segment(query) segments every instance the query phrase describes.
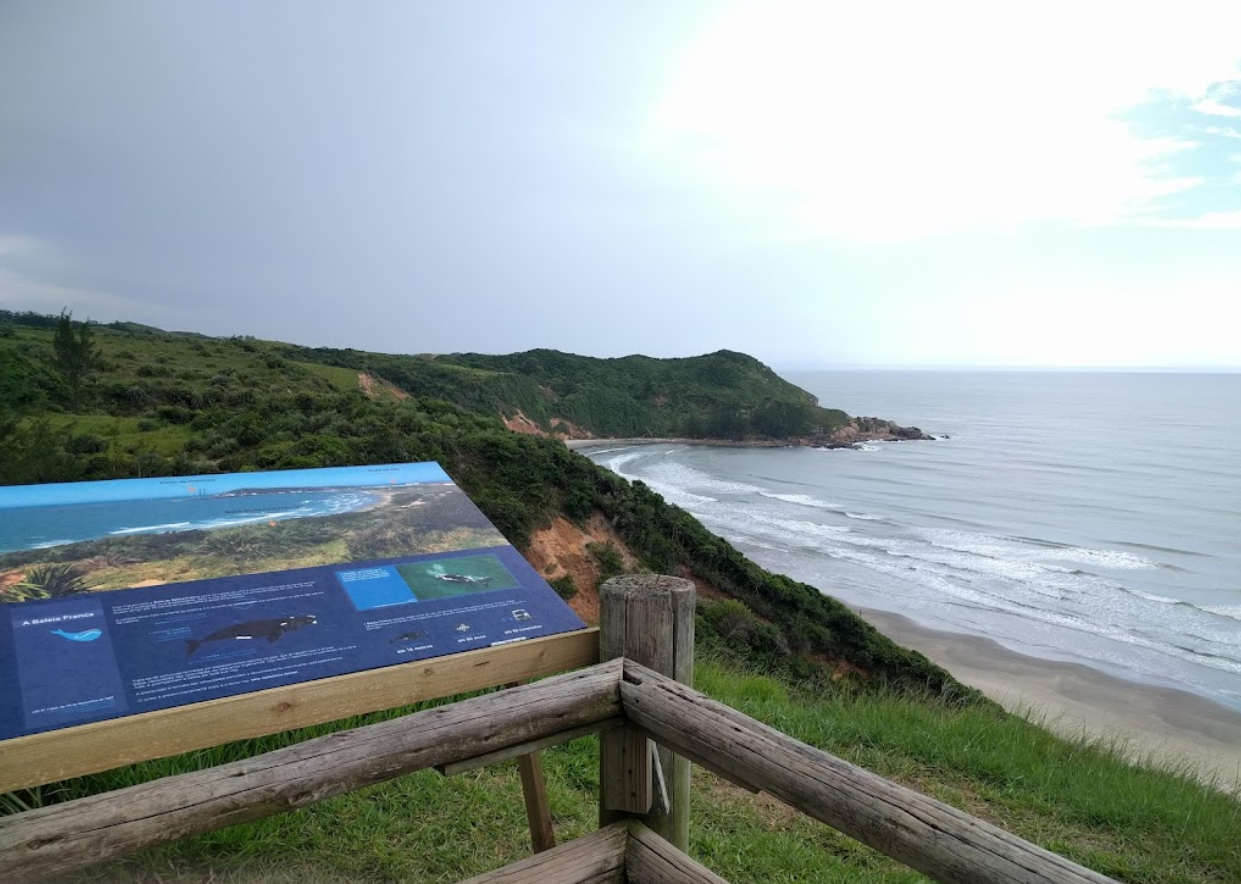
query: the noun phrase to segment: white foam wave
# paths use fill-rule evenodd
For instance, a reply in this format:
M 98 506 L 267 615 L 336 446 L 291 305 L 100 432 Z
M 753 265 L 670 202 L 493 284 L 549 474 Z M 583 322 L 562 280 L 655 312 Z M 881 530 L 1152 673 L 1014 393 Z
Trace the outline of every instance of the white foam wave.
M 1237 620 L 1241 620 L 1241 605 L 1200 605 L 1199 608 L 1204 611 L 1212 614 Z
M 695 494 L 669 484 L 656 481 L 648 478 L 639 480 L 661 495 L 668 502 L 689 509 L 698 504 L 716 503 L 717 499 L 706 496 Z
M 43 549 L 73 543 L 78 541 L 67 539 L 58 539 L 56 540 L 46 541 L 35 544 L 29 546 L 30 549 Z
M 867 521 L 885 521 L 884 517 L 878 515 L 863 513 L 858 513 L 846 511 L 845 516 L 852 519 Z
M 208 530 L 278 520 L 282 520 L 296 517 L 300 514 L 284 512 L 285 513 L 257 514 L 231 519 L 215 519 L 204 522 L 201 527 Z
M 646 474 L 653 479 L 685 491 L 702 492 L 709 494 L 761 494 L 764 489 L 748 483 L 718 480 L 699 470 L 677 462 L 659 462 Z
M 1126 591 L 1145 600 L 1162 604 L 1183 604 L 1182 600 L 1156 594 L 1146 592 L 1128 587 Z
M 715 503 L 717 498 L 691 492 L 685 488 L 683 482 L 677 480 L 676 471 L 668 470 L 666 464 L 660 464 L 653 470 L 643 475 L 627 472 L 623 469 L 624 465 L 643 456 L 650 455 L 649 451 L 629 449 L 618 455 L 604 460 L 603 465 L 617 475 L 630 481 L 640 481 L 659 494 L 669 503 L 691 510 L 696 505 Z
M 916 529 L 916 533 L 935 546 L 967 553 L 998 558 L 1014 558 L 1039 561 L 1045 563 L 1062 561 L 1117 570 L 1137 570 L 1155 568 L 1157 563 L 1144 557 L 1125 552 L 1070 546 L 1062 546 L 1022 539 L 939 529 Z M 1062 569 L 1070 573 L 1075 569 Z
M 823 501 L 808 495 L 798 494 L 787 494 L 764 491 L 759 491 L 761 496 L 808 507 L 826 509 L 840 509 L 842 505 Z
M 108 532 L 111 535 L 124 535 L 140 533 L 159 533 L 175 531 L 182 529 L 191 525 L 191 522 L 179 522 L 119 529 Z
M 934 600 L 945 600 L 1058 628 L 1087 634 L 1184 660 L 1208 668 L 1241 674 L 1241 661 L 1222 653 L 1231 647 L 1225 634 L 1203 637 L 1204 646 L 1199 648 L 1178 646 L 1126 627 L 1126 619 L 1118 616 L 1127 612 L 1122 600 L 1114 596 L 1096 600 L 1090 607 L 1079 609 L 1047 606 L 1030 600 L 1027 585 L 1020 598 L 1006 595 L 1004 587 L 988 584 L 982 587 L 930 569 L 907 565 L 861 549 L 833 549 L 833 557 L 852 561 L 872 571 L 915 584 L 932 591 Z M 1108 609 L 1109 617 L 1098 616 L 1101 609 Z M 1136 619 L 1141 619 L 1141 610 L 1133 611 Z
M 624 478 L 630 479 L 635 478 L 631 475 L 626 473 L 622 468 L 623 465 L 643 456 L 646 452 L 630 450 L 613 457 L 609 458 L 603 463 L 607 468 L 618 475 Z

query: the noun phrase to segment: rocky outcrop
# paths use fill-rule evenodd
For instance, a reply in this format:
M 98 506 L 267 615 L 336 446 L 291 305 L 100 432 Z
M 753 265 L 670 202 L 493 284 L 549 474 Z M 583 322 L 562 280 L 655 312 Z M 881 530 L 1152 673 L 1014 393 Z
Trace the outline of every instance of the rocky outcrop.
M 870 441 L 895 441 L 932 440 L 936 437 L 925 434 L 917 427 L 902 427 L 886 419 L 870 417 L 859 417 L 850 419 L 846 425 L 828 434 L 819 434 L 809 438 L 805 443 L 814 447 L 833 448 L 844 448 Z

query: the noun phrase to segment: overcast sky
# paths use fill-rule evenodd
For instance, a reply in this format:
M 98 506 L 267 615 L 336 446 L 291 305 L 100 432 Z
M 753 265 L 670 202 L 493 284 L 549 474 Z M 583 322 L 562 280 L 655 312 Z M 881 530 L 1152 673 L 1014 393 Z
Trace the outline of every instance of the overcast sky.
M 604 2 L 80 2 L 0 0 L 0 307 L 147 323 L 165 328 L 394 352 L 509 352 L 543 346 L 592 355 L 690 355 L 729 347 L 781 367 L 852 365 L 1241 366 L 1241 2 L 830 2 Z

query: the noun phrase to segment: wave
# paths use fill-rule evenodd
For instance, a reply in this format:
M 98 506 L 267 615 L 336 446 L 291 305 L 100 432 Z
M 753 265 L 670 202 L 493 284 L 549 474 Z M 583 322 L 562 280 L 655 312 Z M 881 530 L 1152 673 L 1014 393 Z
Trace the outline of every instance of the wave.
M 1200 605 L 1195 607 L 1201 610 L 1214 615 L 1241 621 L 1241 605 Z
M 154 525 L 126 528 L 109 531 L 108 535 L 124 535 L 142 533 L 165 533 L 182 530 L 192 525 L 192 522 L 177 522 Z
M 1203 647 L 1187 647 L 1157 636 L 1143 636 L 1116 617 L 1118 605 L 1111 599 L 1077 611 L 1028 601 L 995 591 L 999 587 L 960 582 L 956 577 L 913 565 L 904 564 L 861 550 L 836 549 L 831 553 L 832 557 L 852 561 L 870 571 L 919 585 L 933 593 L 922 600 L 938 606 L 944 604 L 961 604 L 996 615 L 1008 615 L 1025 624 L 1016 634 L 1028 636 L 1031 624 L 1039 624 L 1060 629 L 1066 629 L 1168 656 L 1218 671 L 1241 674 L 1241 660 L 1237 659 L 1230 637 L 1232 630 L 1219 630 L 1218 635 L 1203 638 Z M 1087 654 L 1089 649 L 1077 648 L 1074 653 Z M 1099 616 L 1104 609 L 1110 616 Z
M 833 510 L 842 508 L 840 504 L 826 502 L 808 495 L 798 494 L 788 494 L 765 491 L 759 491 L 760 496 L 808 507 Z
M 920 592 L 901 591 L 905 604 L 952 604 L 1082 633 L 1165 653 L 1174 653 L 1191 662 L 1230 672 L 1241 665 L 1232 647 L 1234 630 L 1202 619 L 1213 614 L 1241 620 L 1241 605 L 1200 608 L 1176 599 L 1130 587 L 1089 572 L 1036 560 L 1047 555 L 1049 547 L 1026 548 L 1002 538 L 956 532 L 957 546 L 968 546 L 968 551 L 926 542 L 915 535 L 876 536 L 846 527 L 776 516 L 732 506 L 713 510 L 711 521 L 727 535 L 743 535 L 747 544 L 770 549 L 778 537 L 779 549 L 853 563 L 866 571 L 922 587 Z M 1142 625 L 1153 621 L 1169 628 L 1168 637 L 1197 631 L 1203 646 L 1191 651 L 1173 651 L 1170 640 L 1139 635 Z M 867 592 L 877 592 L 884 582 L 868 581 Z M 1173 615 L 1167 606 L 1175 605 L 1185 613 Z
M 1145 557 L 1120 551 L 1075 546 L 1032 538 L 999 536 L 938 529 L 916 529 L 917 533 L 923 536 L 934 546 L 994 557 L 1010 556 L 1031 559 L 1036 557 L 1053 561 L 1064 561 L 1118 570 L 1154 569 L 1158 564 Z M 1024 549 L 1028 546 L 1036 549 Z
M 649 452 L 629 449 L 630 450 L 623 450 L 623 453 L 604 461 L 604 466 L 611 471 L 624 478 L 633 479 L 633 475 L 626 473 L 620 468 L 625 464 L 645 455 L 649 454 Z
M 43 549 L 79 542 L 79 541 L 71 539 L 55 539 L 57 540 L 44 541 L 29 545 L 28 547 L 22 547 L 20 548 L 39 549 Z M 6 552 L 10 550 L 0 550 L 0 552 Z
M 884 517 L 878 515 L 845 511 L 844 515 L 848 518 L 864 521 L 885 521 Z
M 1143 599 L 1149 601 L 1162 604 L 1191 604 L 1182 601 L 1182 600 L 1145 592 L 1140 590 L 1125 587 L 1123 590 Z M 1190 605 L 1192 608 L 1197 606 Z
M 1209 557 L 1207 553 L 1179 548 L 1162 546 L 1134 541 L 1114 540 L 1113 542 L 1118 545 L 1155 552 L 1161 552 L 1176 555 L 1198 557 Z

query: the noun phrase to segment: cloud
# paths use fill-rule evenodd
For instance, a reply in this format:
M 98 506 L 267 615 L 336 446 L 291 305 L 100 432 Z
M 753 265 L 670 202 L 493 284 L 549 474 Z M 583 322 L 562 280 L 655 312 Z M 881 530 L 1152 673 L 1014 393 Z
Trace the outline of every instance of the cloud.
M 1241 98 L 1241 88 L 1235 83 L 1224 83 L 1210 89 L 1206 97 L 1193 104 L 1193 109 L 1203 115 L 1241 119 L 1241 107 L 1225 103 L 1229 99 L 1236 99 Z
M 1199 229 L 1203 230 L 1226 229 L 1241 229 L 1241 211 L 1216 211 L 1204 213 L 1196 217 L 1175 219 L 1165 218 L 1148 219 L 1142 222 L 1143 226 L 1185 229 Z M 1241 183 L 1241 175 L 1238 175 L 1238 182 Z
M 1202 127 L 1200 131 L 1206 134 L 1235 139 L 1241 139 L 1241 131 L 1224 127 L 1212 126 L 1208 127 Z
M 158 315 L 173 316 L 175 311 L 98 290 L 41 281 L 35 277 L 55 274 L 54 268 L 58 261 L 55 251 L 46 244 L 34 238 L 0 234 L 0 308 L 17 312 L 28 311 L 55 315 L 66 308 L 82 320 L 96 316 Z M 26 268 L 35 267 L 34 272 Z
M 653 117 L 652 129 L 665 161 L 702 186 L 742 193 L 781 208 L 791 228 L 806 236 L 880 242 L 926 236 L 969 227 L 1006 227 L 1046 221 L 1092 225 L 1118 223 L 1148 214 L 1168 197 L 1201 187 L 1203 177 L 1177 171 L 1175 160 L 1198 143 L 1185 137 L 1141 137 L 1121 113 L 1153 99 L 1200 104 L 1220 97 L 1219 83 L 1237 78 L 1241 47 L 1221 35 L 1241 32 L 1241 5 L 1199 2 L 1175 19 L 1128 4 L 1042 4 L 1016 11 L 1011 5 L 986 3 L 826 4 L 814 2 L 766 2 L 742 7 L 721 20 L 686 57 L 675 84 Z
M 1225 105 L 1214 99 L 1209 99 L 1197 103 L 1193 106 L 1196 111 L 1208 115 L 1237 118 L 1241 119 L 1241 108 L 1238 108 Z

